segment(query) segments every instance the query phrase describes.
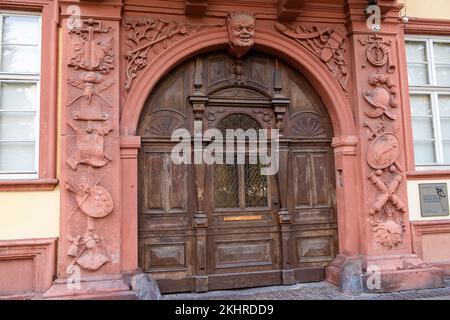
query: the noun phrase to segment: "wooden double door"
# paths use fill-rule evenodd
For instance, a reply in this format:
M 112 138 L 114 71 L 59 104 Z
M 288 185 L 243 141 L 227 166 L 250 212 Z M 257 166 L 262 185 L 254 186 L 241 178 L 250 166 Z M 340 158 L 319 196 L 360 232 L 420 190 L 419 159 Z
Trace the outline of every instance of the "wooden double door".
M 324 270 L 337 254 L 337 224 L 335 210 L 334 163 L 331 145 L 332 129 L 321 100 L 307 81 L 299 73 L 275 58 L 261 53 L 250 53 L 241 61 L 236 61 L 224 52 L 217 52 L 197 57 L 180 65 L 163 79 L 148 99 L 139 127 L 142 143 L 139 160 L 139 263 L 141 268 L 156 278 L 162 292 L 200 291 L 285 284 L 324 280 Z M 243 149 L 235 153 L 234 161 L 221 163 L 194 162 L 195 151 L 207 149 L 215 141 L 207 135 L 210 128 L 226 134 L 227 129 L 255 130 L 259 134 L 261 129 L 279 129 L 281 133 L 278 145 L 278 169 L 275 174 L 265 175 L 260 169 L 265 166 L 250 146 L 252 139 L 245 140 Z M 191 137 L 183 146 L 191 145 L 190 163 L 179 163 L 173 159 L 172 151 L 179 141 L 170 138 L 176 129 L 185 129 Z M 204 133 L 202 143 L 195 142 L 194 136 Z M 240 140 L 235 138 L 232 143 L 236 152 Z

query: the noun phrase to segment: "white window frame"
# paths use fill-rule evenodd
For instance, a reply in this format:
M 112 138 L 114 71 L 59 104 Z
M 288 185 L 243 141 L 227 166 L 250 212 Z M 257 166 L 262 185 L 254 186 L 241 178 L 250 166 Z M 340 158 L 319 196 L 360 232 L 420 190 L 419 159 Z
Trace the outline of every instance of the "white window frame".
M 415 164 L 417 170 L 450 170 L 450 163 L 445 163 L 444 157 L 443 144 L 440 113 L 438 101 L 438 97 L 441 95 L 450 95 L 450 85 L 448 86 L 437 85 L 436 68 L 436 63 L 434 57 L 434 42 L 445 43 L 450 43 L 450 38 L 441 36 L 407 36 L 404 41 L 418 42 L 425 43 L 426 45 L 428 80 L 429 84 L 423 85 L 409 85 L 409 89 L 410 95 L 429 95 L 430 99 L 432 116 L 435 156 L 436 162 L 433 163 Z M 407 64 L 416 62 L 407 60 Z M 414 116 L 411 111 L 412 119 Z M 450 63 L 446 64 L 450 67 Z
M 28 172 L 0 171 L 0 180 L 31 179 L 39 179 L 39 170 L 40 150 L 39 146 L 40 142 L 40 109 L 41 87 L 40 89 L 42 61 L 41 59 L 42 41 L 42 14 L 35 12 L 27 12 L 11 10 L 0 10 L 0 66 L 2 57 L 1 54 L 3 46 L 2 36 L 3 34 L 3 16 L 30 16 L 39 17 L 39 21 L 38 26 L 40 31 L 39 36 L 39 43 L 37 48 L 39 65 L 39 71 L 36 73 L 16 73 L 0 72 L 0 83 L 7 82 L 36 83 L 36 111 L 26 110 L 0 110 L 0 112 L 35 112 L 35 117 L 34 122 L 36 132 L 35 133 L 35 139 L 25 140 L 0 140 L 0 142 L 6 141 L 21 142 L 28 142 L 35 141 L 34 167 L 32 171 Z

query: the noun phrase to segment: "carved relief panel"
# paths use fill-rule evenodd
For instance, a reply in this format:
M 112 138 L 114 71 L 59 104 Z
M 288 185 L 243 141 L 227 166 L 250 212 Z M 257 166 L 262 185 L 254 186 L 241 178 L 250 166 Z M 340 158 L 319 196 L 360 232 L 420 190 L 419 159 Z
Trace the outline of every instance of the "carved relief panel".
M 285 36 L 291 38 L 314 54 L 321 62 L 325 64 L 334 77 L 338 82 L 344 92 L 347 93 L 349 89 L 348 87 L 350 76 L 348 68 L 346 42 L 345 44 L 346 32 L 343 26 L 332 26 L 311 25 L 313 26 L 300 25 L 294 28 L 276 22 L 275 27 L 276 30 Z
M 93 19 L 83 19 L 78 27 L 64 30 L 67 41 L 64 53 L 67 60 L 63 70 L 67 85 L 63 89 L 64 105 L 63 114 L 62 147 L 63 159 L 61 178 L 65 190 L 61 195 L 64 205 L 61 219 L 67 238 L 62 240 L 60 255 L 66 255 L 60 258 L 61 274 L 71 271 L 68 267 L 77 265 L 87 272 L 94 272 L 104 268 L 112 271 L 113 266 L 105 267 L 112 263 L 117 265 L 119 253 L 118 231 L 120 225 L 116 222 L 118 215 L 114 212 L 117 207 L 117 191 L 113 189 L 118 172 L 117 147 L 119 126 L 117 97 L 114 91 L 116 83 L 115 36 L 114 32 L 118 30 L 114 22 L 105 22 Z
M 128 48 L 124 56 L 126 60 L 125 91 L 129 91 L 135 79 L 143 68 L 144 69 L 153 58 L 157 56 L 169 46 L 186 37 L 195 33 L 206 29 L 223 27 L 224 24 L 211 25 L 203 24 L 194 24 L 176 21 L 172 21 L 160 18 L 152 17 L 126 17 L 124 20 L 124 28 L 126 35 L 126 44 Z
M 372 190 L 368 205 L 368 220 L 371 226 L 372 233 L 375 246 L 381 249 L 401 249 L 404 245 L 406 227 L 405 222 L 406 206 L 403 200 L 404 196 L 400 189 L 404 187 L 404 171 L 401 157 L 403 150 L 401 130 L 401 115 L 395 71 L 396 67 L 392 60 L 391 43 L 380 36 L 371 35 L 364 39 L 359 39 L 359 43 L 362 48 L 363 56 L 362 68 L 370 71 L 368 75 L 366 88 L 362 93 L 365 103 L 363 107 L 363 118 L 362 127 L 365 128 L 367 140 L 366 161 L 368 168 L 367 179 Z

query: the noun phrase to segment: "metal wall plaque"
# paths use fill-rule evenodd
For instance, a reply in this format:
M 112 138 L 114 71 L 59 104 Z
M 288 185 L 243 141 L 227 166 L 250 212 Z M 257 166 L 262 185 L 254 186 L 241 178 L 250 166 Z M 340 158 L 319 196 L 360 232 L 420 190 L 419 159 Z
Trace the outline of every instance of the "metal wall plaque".
M 445 216 L 449 216 L 449 202 L 447 188 L 447 183 L 429 183 L 427 184 L 419 184 L 419 188 L 421 208 L 421 216 L 424 217 Z

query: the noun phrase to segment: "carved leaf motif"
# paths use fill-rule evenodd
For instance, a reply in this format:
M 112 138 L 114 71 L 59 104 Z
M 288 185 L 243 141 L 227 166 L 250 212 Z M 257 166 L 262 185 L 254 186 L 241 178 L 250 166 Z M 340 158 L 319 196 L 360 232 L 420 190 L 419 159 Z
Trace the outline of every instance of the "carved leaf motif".
M 130 17 L 125 20 L 125 31 L 129 31 L 126 42 L 130 50 L 124 55 L 127 62 L 125 85 L 127 92 L 131 87 L 132 83 L 137 76 L 139 71 L 145 68 L 148 63 L 150 52 L 158 55 L 170 45 L 182 37 L 186 36 L 195 31 L 199 31 L 210 28 L 222 27 L 224 25 L 197 25 L 172 21 L 172 22 L 160 18 L 146 17 Z
M 291 128 L 292 134 L 297 136 L 304 137 L 326 137 L 327 133 L 321 122 L 317 119 L 310 117 L 304 117 L 306 118 L 301 118 L 294 122 Z

